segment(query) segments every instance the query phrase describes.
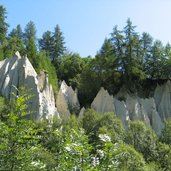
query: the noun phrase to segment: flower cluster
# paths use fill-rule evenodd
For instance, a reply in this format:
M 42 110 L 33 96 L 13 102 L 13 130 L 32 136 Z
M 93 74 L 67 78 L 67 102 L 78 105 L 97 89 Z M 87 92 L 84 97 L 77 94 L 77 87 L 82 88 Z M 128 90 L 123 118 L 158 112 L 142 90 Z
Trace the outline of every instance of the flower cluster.
M 99 134 L 99 137 L 101 141 L 106 142 L 111 142 L 111 140 L 110 136 L 109 136 L 106 134 Z

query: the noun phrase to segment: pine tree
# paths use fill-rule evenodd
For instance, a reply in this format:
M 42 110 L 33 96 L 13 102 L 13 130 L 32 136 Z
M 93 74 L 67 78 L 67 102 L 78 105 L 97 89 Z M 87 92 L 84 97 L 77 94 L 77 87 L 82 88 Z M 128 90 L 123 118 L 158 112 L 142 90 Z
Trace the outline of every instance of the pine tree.
M 24 32 L 25 30 L 24 37 L 25 43 L 27 46 L 27 42 L 32 38 L 35 42 L 36 40 L 36 27 L 33 21 L 30 21 L 26 26 Z
M 133 26 L 129 18 L 127 21 L 127 25 L 124 27 L 125 39 L 124 44 L 125 42 L 125 49 L 124 62 L 125 73 L 124 77 L 124 81 L 126 85 L 129 85 L 129 87 L 132 87 L 133 92 L 134 91 L 136 87 L 135 86 L 139 84 L 140 85 L 139 81 L 143 80 L 145 77 L 145 73 L 144 75 L 143 69 L 141 65 L 141 48 L 140 50 L 141 45 L 139 36 L 135 31 L 136 26 Z M 130 84 L 131 84 L 133 85 L 130 86 Z
M 19 51 L 21 55 L 24 55 L 25 53 L 25 51 L 23 39 L 23 33 L 20 25 L 17 25 L 17 27 L 13 29 L 12 30 L 9 34 L 8 37 L 8 43 L 5 49 L 5 53 L 6 57 L 10 57 L 14 55 L 16 51 Z
M 63 33 L 62 33 L 60 28 L 58 24 L 55 28 L 55 31 L 53 36 L 54 42 L 54 49 L 53 53 L 52 62 L 53 62 L 57 61 L 59 57 L 61 57 L 64 53 L 66 49 L 64 45 L 65 44 L 64 40 Z
M 0 6 L 0 44 L 1 46 L 6 38 L 6 35 L 8 27 L 8 25 L 5 20 L 6 20 L 7 17 L 6 16 L 7 13 L 5 8 L 1 5 Z
M 125 72 L 125 70 L 124 65 L 125 67 L 124 60 L 124 37 L 122 33 L 123 33 L 122 31 L 118 30 L 117 26 L 116 25 L 113 29 L 113 32 L 111 34 L 111 40 L 114 51 L 114 53 L 117 59 L 118 63 L 118 65 L 117 70 L 121 72 Z
M 162 75 L 165 73 L 163 71 L 165 67 L 164 65 L 165 61 L 164 53 L 164 49 L 163 45 L 161 41 L 157 40 L 158 41 L 155 41 L 152 47 L 151 51 L 151 55 L 148 59 L 147 66 L 148 70 L 147 68 L 147 74 L 149 78 L 158 79 L 162 79 L 166 76 Z
M 104 42 L 100 50 L 99 55 L 102 56 L 106 56 L 113 55 L 114 52 L 113 47 L 111 41 L 111 40 L 106 38 L 104 41 Z
M 8 27 L 8 25 L 5 20 L 6 20 L 7 17 L 6 16 L 7 13 L 5 8 L 1 5 L 0 6 L 0 60 L 4 59 L 5 55 L 4 50 L 6 49 L 4 49 L 7 43 L 6 39 L 6 35 Z
M 151 54 L 153 39 L 149 34 L 144 32 L 142 35 L 141 40 L 142 56 L 142 62 L 141 62 L 142 64 L 144 69 L 143 69 L 146 73 L 146 71 L 148 68 L 147 64 L 149 59 L 150 59 L 151 55 Z
M 131 21 L 130 20 L 130 19 L 127 20 L 127 24 L 124 28 L 125 38 L 125 54 L 126 66 L 124 66 L 128 69 L 127 70 L 128 73 L 133 62 L 133 58 L 135 57 L 134 51 L 135 41 L 134 42 L 136 35 L 137 37 L 137 33 L 135 31 L 136 26 L 133 26 Z
M 9 37 L 17 37 L 22 40 L 23 40 L 23 34 L 22 29 L 19 23 L 16 27 L 17 28 L 12 29 L 11 33 L 10 31 Z
M 46 31 L 42 36 L 42 37 L 39 41 L 39 46 L 41 50 L 45 51 L 46 55 L 50 57 L 51 60 L 53 57 L 53 52 L 54 40 L 52 36 L 52 33 L 50 31 Z
M 36 29 L 35 24 L 31 21 L 26 25 L 25 29 L 24 38 L 24 42 L 26 47 L 26 51 L 27 55 L 34 67 L 36 67 L 37 64 L 36 63 L 37 48 L 36 43 Z

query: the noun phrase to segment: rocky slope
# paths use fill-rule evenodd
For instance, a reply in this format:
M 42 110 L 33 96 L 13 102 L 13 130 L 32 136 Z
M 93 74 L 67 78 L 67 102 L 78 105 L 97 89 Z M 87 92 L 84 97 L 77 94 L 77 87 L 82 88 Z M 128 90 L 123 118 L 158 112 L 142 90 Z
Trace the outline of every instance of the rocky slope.
M 102 88 L 100 90 L 93 101 L 91 105 L 92 108 L 101 113 L 110 112 L 114 112 L 121 119 L 124 124 L 125 128 L 126 127 L 129 120 L 140 120 L 144 121 L 147 125 L 151 126 L 156 132 L 156 133 L 160 134 L 162 129 L 164 120 L 170 117 L 171 117 L 171 83 L 169 80 L 168 82 L 160 86 L 158 85 L 155 90 L 154 95 L 154 97 L 146 98 L 141 98 L 136 95 L 131 95 L 127 93 L 124 89 L 121 89 L 119 93 L 114 97 L 110 95 L 107 91 Z

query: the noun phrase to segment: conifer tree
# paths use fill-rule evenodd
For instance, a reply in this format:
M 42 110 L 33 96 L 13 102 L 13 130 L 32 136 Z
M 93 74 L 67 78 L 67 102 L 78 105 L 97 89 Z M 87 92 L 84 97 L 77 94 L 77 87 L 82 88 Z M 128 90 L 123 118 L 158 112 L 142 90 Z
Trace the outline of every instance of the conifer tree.
M 36 67 L 37 64 L 36 63 L 37 48 L 36 43 L 36 29 L 35 24 L 31 21 L 26 25 L 25 29 L 24 38 L 24 42 L 26 47 L 26 51 L 27 55 L 29 58 L 34 67 Z
M 32 37 L 35 42 L 36 40 L 36 27 L 33 21 L 29 21 L 31 22 L 28 22 L 26 26 L 24 32 L 25 30 L 24 36 L 25 42 L 27 45 L 27 41 L 29 41 Z
M 1 5 L 0 6 L 0 44 L 1 46 L 6 38 L 6 35 L 8 27 L 8 25 L 5 20 L 6 20 L 7 16 L 6 15 L 7 13 L 5 8 Z
M 126 72 L 125 71 L 124 65 L 125 67 L 124 60 L 124 39 L 123 32 L 119 30 L 118 29 L 116 25 L 113 29 L 113 32 L 111 34 L 111 40 L 114 51 L 114 53 L 117 59 L 118 63 L 118 65 L 117 70 L 122 72 Z
M 19 38 L 19 39 L 23 40 L 23 34 L 22 29 L 20 24 L 19 24 L 15 27 L 17 28 L 12 29 L 11 33 L 10 31 L 9 37 L 14 37 L 14 36 Z
M 1 5 L 0 6 L 0 60 L 2 60 L 5 56 L 4 52 L 4 48 L 6 45 L 7 44 L 6 39 L 6 34 L 8 29 L 8 25 L 5 20 L 6 20 L 7 16 L 6 15 L 7 13 L 5 8 Z
M 52 33 L 50 31 L 46 31 L 42 36 L 42 37 L 39 41 L 39 46 L 41 50 L 45 51 L 46 55 L 50 57 L 51 61 L 53 58 L 53 52 L 54 40 L 52 36 Z
M 64 40 L 63 33 L 62 33 L 60 28 L 58 24 L 55 28 L 54 34 L 53 36 L 54 42 L 53 53 L 52 62 L 53 62 L 57 61 L 59 57 L 61 57 L 64 53 L 66 49 L 64 45 L 65 44 Z
M 9 34 L 8 37 L 8 43 L 6 49 L 5 47 L 5 51 L 6 57 L 10 57 L 14 55 L 16 51 L 19 51 L 21 55 L 24 55 L 25 53 L 25 51 L 23 39 L 23 33 L 20 25 L 17 25 L 17 27 L 13 29 L 12 30 Z

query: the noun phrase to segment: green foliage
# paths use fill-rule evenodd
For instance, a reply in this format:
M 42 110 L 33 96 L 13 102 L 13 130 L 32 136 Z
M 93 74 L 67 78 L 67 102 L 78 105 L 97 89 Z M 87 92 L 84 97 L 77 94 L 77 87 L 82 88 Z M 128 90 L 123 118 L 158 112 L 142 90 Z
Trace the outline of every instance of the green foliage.
M 37 67 L 37 63 L 36 59 L 37 55 L 36 37 L 36 28 L 35 24 L 31 21 L 26 25 L 24 35 L 24 42 L 26 49 L 26 53 L 32 64 L 36 69 Z
M 6 20 L 7 16 L 6 15 L 7 13 L 5 8 L 1 5 L 0 6 L 0 48 L 4 42 L 5 38 L 6 40 L 6 36 L 7 30 L 9 25 L 7 24 L 5 20 Z
M 13 109 L 7 115 L 5 120 L 0 120 L 0 170 L 57 170 L 88 170 L 92 171 L 105 170 L 119 171 L 120 170 L 150 171 L 171 170 L 171 151 L 170 146 L 156 141 L 156 137 L 150 128 L 146 127 L 143 123 L 139 121 L 131 122 L 128 128 L 125 132 L 119 119 L 112 113 L 100 114 L 91 109 L 87 110 L 84 114 L 82 118 L 77 119 L 76 115 L 72 115 L 68 119 L 54 118 L 53 122 L 46 120 L 35 122 L 30 120 L 26 120 L 24 116 L 28 114 L 27 106 L 25 102 L 30 98 L 24 90 L 23 88 L 16 97 L 16 100 L 13 104 Z M 144 159 L 149 159 L 153 162 L 148 163 L 147 164 Z M 124 135 L 126 140 L 130 144 L 123 143 Z M 4 105 L 4 99 L 1 100 L 2 108 Z
M 23 34 L 22 29 L 19 23 L 16 27 L 17 28 L 11 29 L 13 30 L 9 33 L 9 37 L 17 37 L 22 40 L 23 40 Z
M 28 57 L 34 68 L 37 68 L 37 64 L 38 66 L 36 58 L 37 56 L 37 48 L 33 37 L 31 37 L 28 41 L 26 45 L 26 50 Z
M 44 52 L 40 52 L 39 55 L 37 55 L 36 61 L 37 67 L 35 68 L 38 73 L 40 73 L 40 71 L 46 71 L 48 73 L 49 83 L 52 85 L 55 95 L 57 95 L 58 89 L 58 81 L 55 69 L 53 65 L 52 65 L 50 60 L 46 55 Z
M 144 168 L 144 171 L 162 171 L 162 168 L 161 168 L 159 163 L 155 162 L 151 162 L 151 163 L 146 164 Z
M 144 165 L 145 167 L 145 162 L 142 155 L 139 153 L 132 147 L 128 145 L 124 144 L 119 144 L 117 148 L 117 143 L 116 145 L 116 152 L 115 150 L 114 154 L 116 157 L 116 161 L 118 162 L 118 166 L 117 170 L 132 170 L 139 171 L 143 170 Z
M 92 109 L 88 109 L 84 114 L 84 115 L 81 120 L 82 126 L 85 130 L 86 134 L 89 136 L 90 142 L 97 144 L 98 142 L 99 137 L 98 139 L 99 134 L 105 134 L 111 137 L 111 141 L 114 143 L 118 142 L 122 142 L 124 138 L 124 131 L 123 126 L 121 122 L 114 114 L 115 113 L 110 113 L 100 114 L 96 112 Z
M 3 97 L 0 96 L 0 119 L 1 121 L 5 121 L 6 119 L 7 113 L 8 115 L 11 109 L 11 106 L 8 100 Z
M 69 85 L 70 85 L 75 88 L 76 87 L 78 87 L 80 75 L 84 68 L 85 64 L 85 63 L 84 59 L 79 56 L 79 54 L 73 53 L 66 53 L 65 55 L 58 60 L 58 66 L 56 68 L 59 81 L 60 80 L 65 80 L 65 82 Z
M 15 52 L 19 51 L 21 55 L 25 54 L 25 50 L 23 41 L 18 37 L 16 36 L 12 36 L 14 37 L 10 37 L 8 40 L 8 43 L 4 50 L 5 51 L 4 54 L 5 52 L 5 57 L 9 58 L 13 56 L 15 53 Z
M 159 143 L 158 142 L 157 147 L 156 151 L 157 149 L 157 154 L 155 155 L 154 160 L 156 160 L 156 162 L 160 165 L 163 170 L 171 170 L 171 149 L 169 145 L 163 143 Z
M 39 46 L 41 50 L 45 51 L 46 55 L 50 57 L 51 60 L 53 57 L 53 52 L 54 40 L 51 32 L 49 31 L 45 31 L 47 32 L 43 33 L 42 37 L 39 41 Z
M 166 121 L 165 119 L 164 126 L 161 133 L 160 140 L 164 143 L 169 144 L 167 145 L 171 145 L 171 120 L 169 117 Z
M 85 131 L 88 136 L 89 134 L 90 141 L 94 142 L 97 139 L 98 135 L 98 123 L 101 117 L 101 115 L 100 115 L 92 109 L 87 109 L 89 110 L 86 110 L 83 117 L 81 121 L 82 121 L 82 126 Z
M 145 162 L 143 156 L 139 153 L 132 147 L 128 145 L 120 143 L 114 143 L 116 144 L 111 143 L 111 141 L 110 137 L 105 134 L 100 134 L 99 137 L 102 143 L 98 147 L 95 160 L 97 161 L 95 162 L 94 160 L 94 165 L 97 170 L 115 170 L 117 171 L 122 170 L 126 171 L 127 170 L 132 170 L 139 171 L 144 170 Z
M 128 129 L 126 131 L 125 138 L 125 142 L 132 145 L 136 150 L 143 154 L 146 161 L 151 161 L 154 156 L 156 151 L 154 150 L 156 149 L 157 137 L 155 133 L 150 127 L 146 126 L 144 122 L 140 121 L 131 121 L 129 124 Z
M 111 112 L 112 113 L 107 113 L 103 114 L 100 120 L 99 121 L 99 130 L 98 132 L 103 134 L 107 134 L 111 137 L 111 141 L 114 143 L 118 142 L 122 142 L 124 138 L 124 130 L 121 120 L 118 118 L 117 118 L 115 114 Z
M 44 163 L 48 161 L 49 156 L 47 151 L 40 146 L 39 142 L 41 137 L 37 135 L 38 129 L 36 129 L 35 124 L 33 121 L 24 119 L 24 116 L 28 115 L 26 102 L 30 97 L 26 95 L 26 94 L 22 92 L 23 93 L 19 93 L 19 96 L 16 96 L 16 100 L 15 102 L 14 109 L 8 114 L 7 118 L 5 122 L 0 121 L 0 128 L 1 132 L 0 141 L 0 170 L 38 170 L 40 169 L 45 171 L 48 166 L 49 165 Z M 52 161 L 51 164 L 52 166 Z
M 162 74 L 164 74 L 164 73 L 163 69 L 166 67 L 162 67 L 165 65 L 165 56 L 163 56 L 164 52 L 164 48 L 161 42 L 162 41 L 155 41 L 152 47 L 151 48 L 151 56 L 148 58 L 148 62 L 146 63 L 148 68 L 146 72 L 147 72 L 147 75 L 150 75 L 148 76 L 154 79 L 166 79 L 167 76 Z
M 25 30 L 24 35 L 24 40 L 26 46 L 27 44 L 27 42 L 31 39 L 33 39 L 34 42 L 36 39 L 36 27 L 33 21 L 29 21 L 31 22 L 28 22 L 26 26 L 24 32 Z
M 59 57 L 63 55 L 66 49 L 64 45 L 64 39 L 63 34 L 59 26 L 60 25 L 56 25 L 54 32 L 53 38 L 54 42 L 53 51 L 52 63 L 56 62 L 54 63 L 56 63 Z
M 101 86 L 101 75 L 95 72 L 95 66 L 94 68 L 95 59 L 93 59 L 85 65 L 84 69 L 81 74 L 80 79 L 78 86 L 78 95 L 81 102 L 83 104 L 86 106 L 89 106 L 93 100 Z

